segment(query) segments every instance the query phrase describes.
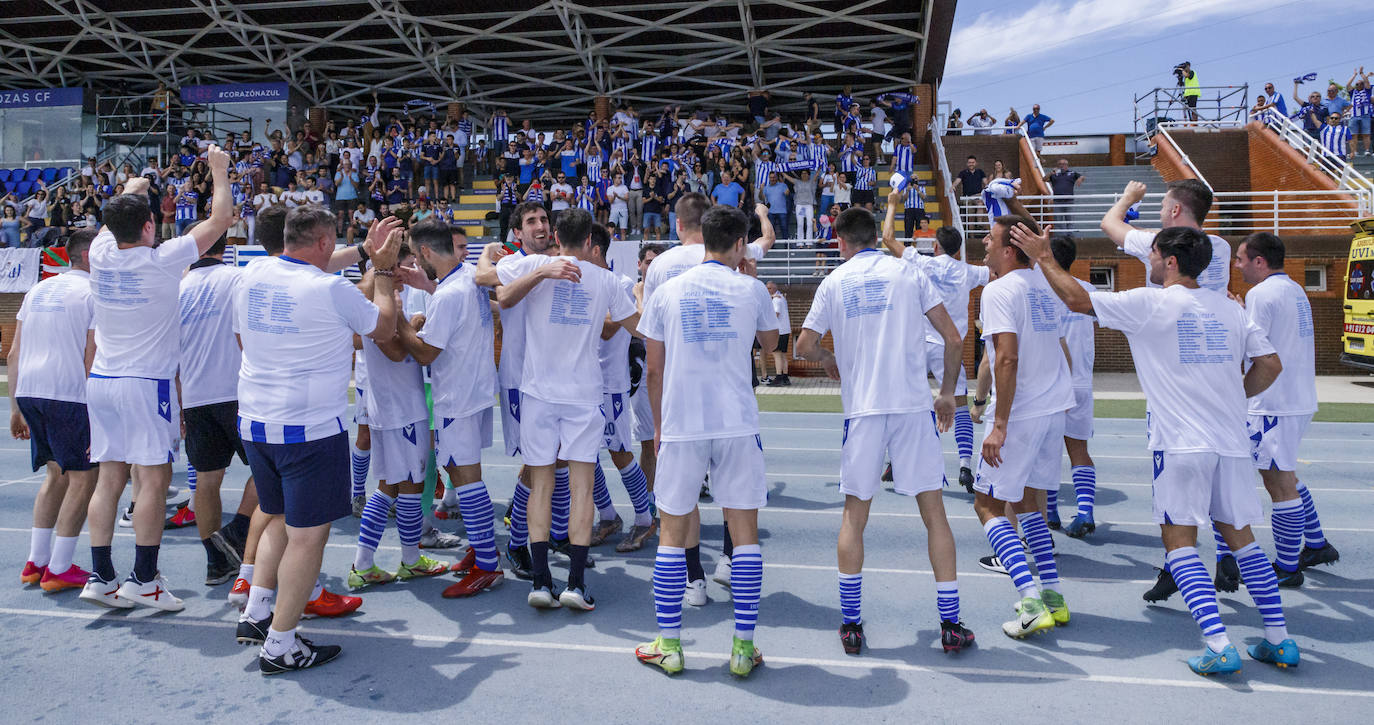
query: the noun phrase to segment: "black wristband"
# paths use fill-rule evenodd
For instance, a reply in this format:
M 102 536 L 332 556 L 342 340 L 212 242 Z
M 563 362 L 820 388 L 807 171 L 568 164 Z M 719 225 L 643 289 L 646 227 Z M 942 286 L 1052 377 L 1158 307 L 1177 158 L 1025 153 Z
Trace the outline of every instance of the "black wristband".
M 370 256 L 366 250 L 363 242 L 360 242 L 354 245 L 355 249 L 357 250 L 360 257 L 360 262 L 369 262 Z
M 980 400 L 975 397 L 972 401 L 974 405 L 979 406 L 985 406 L 989 400 L 987 398 Z

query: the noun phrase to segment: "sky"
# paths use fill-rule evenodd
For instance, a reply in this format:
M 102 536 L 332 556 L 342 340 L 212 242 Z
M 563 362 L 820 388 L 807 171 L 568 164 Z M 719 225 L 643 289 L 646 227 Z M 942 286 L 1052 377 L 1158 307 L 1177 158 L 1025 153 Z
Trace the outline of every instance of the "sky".
M 1274 82 L 1279 92 L 1291 96 L 1294 77 L 1316 72 L 1318 82 L 1304 84 L 1302 91 L 1325 90 L 1328 79 L 1344 85 L 1354 69 L 1362 65 L 1374 75 L 1374 46 L 1367 42 L 1374 32 L 1374 0 L 1359 0 L 1035 0 L 1010 4 L 1003 0 L 959 0 L 940 98 L 963 110 L 965 119 L 983 107 L 1000 122 L 1012 106 L 1024 117 L 1037 102 L 1056 122 L 1049 135 L 1133 132 L 1133 97 L 1175 84 L 1172 66 L 1189 60 L 1202 85 L 1249 85 L 1248 101 L 1251 105 L 1266 81 Z

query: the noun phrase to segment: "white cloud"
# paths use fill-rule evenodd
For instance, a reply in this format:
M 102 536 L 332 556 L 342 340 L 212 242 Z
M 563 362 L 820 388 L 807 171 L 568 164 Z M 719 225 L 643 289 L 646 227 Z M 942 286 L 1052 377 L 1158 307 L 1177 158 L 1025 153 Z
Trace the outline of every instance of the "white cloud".
M 1288 0 L 1157 0 L 1151 3 L 1128 2 L 1124 0 L 1042 0 L 1020 11 L 991 11 L 980 13 L 972 23 L 957 28 L 952 34 L 946 67 L 945 80 L 987 71 L 990 65 L 1009 62 L 1020 63 L 1044 58 L 1060 47 L 1095 45 L 1107 41 L 1137 40 L 1160 35 L 1171 29 L 1231 15 L 1248 14 L 1278 5 L 1301 6 Z M 1189 58 L 1177 58 L 1169 62 L 1180 62 Z

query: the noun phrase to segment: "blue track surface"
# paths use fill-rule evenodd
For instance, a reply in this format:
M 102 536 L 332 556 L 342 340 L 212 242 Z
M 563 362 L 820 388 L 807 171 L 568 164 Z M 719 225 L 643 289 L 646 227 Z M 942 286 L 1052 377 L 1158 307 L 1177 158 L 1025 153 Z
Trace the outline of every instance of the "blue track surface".
M 518 580 L 468 601 L 439 598 L 451 576 L 367 590 L 362 610 L 349 618 L 306 622 L 306 636 L 345 646 L 342 658 L 318 670 L 268 680 L 256 674 L 256 651 L 233 643 L 235 612 L 224 603 L 228 587 L 203 587 L 204 553 L 192 529 L 167 533 L 161 567 L 188 606 L 181 614 L 105 612 L 81 603 L 72 591 L 50 596 L 18 586 L 38 478 L 29 474 L 26 444 L 0 441 L 0 530 L 6 586 L 0 589 L 7 634 L 0 648 L 0 710 L 8 721 L 102 719 L 132 712 L 149 721 L 208 718 L 253 722 L 331 718 L 398 720 L 421 712 L 521 722 L 536 714 L 545 719 L 604 722 L 751 719 L 834 722 L 836 718 L 961 720 L 981 716 L 1073 722 L 1110 719 L 1156 723 L 1225 710 L 1227 719 L 1297 719 L 1319 708 L 1325 721 L 1365 720 L 1374 704 L 1374 544 L 1371 425 L 1313 424 L 1303 448 L 1300 475 L 1315 495 L 1328 537 L 1342 552 L 1340 564 L 1309 573 L 1303 590 L 1283 592 L 1291 633 L 1302 649 L 1302 667 L 1284 672 L 1247 660 L 1242 674 L 1207 680 L 1191 674 L 1183 661 L 1203 646 L 1180 596 L 1158 607 L 1140 601 L 1163 557 L 1156 527 L 1150 523 L 1150 466 L 1143 442 L 1143 420 L 1100 420 L 1092 448 L 1100 478 L 1096 534 L 1081 542 L 1055 535 L 1071 625 L 1021 643 L 1000 634 L 1016 595 L 1007 578 L 977 568 L 989 548 L 963 489 L 946 489 L 945 503 L 956 535 L 964 622 L 979 635 L 976 649 L 955 655 L 943 654 L 923 529 L 913 501 L 884 491 L 875 500 L 867 537 L 864 616 L 870 648 L 860 657 L 846 657 L 839 646 L 834 547 L 841 506 L 837 486 L 840 415 L 766 413 L 762 415 L 772 497 L 760 521 L 765 574 L 757 640 L 767 664 L 746 681 L 733 680 L 724 668 L 733 627 L 727 591 L 711 583 L 712 604 L 683 613 L 688 672 L 673 680 L 634 661 L 633 646 L 655 635 L 650 584 L 653 547 L 625 556 L 604 545 L 588 581 L 599 605 L 594 613 L 531 610 L 524 602 L 528 585 Z M 1221 598 L 1222 614 L 1237 645 L 1258 641 L 1260 618 L 1243 589 Z M 339 521 L 324 560 L 328 586 L 340 592 L 352 558 L 358 522 Z M 486 456 L 484 476 L 501 511 L 509 497 L 517 462 L 498 454 L 500 443 Z M 710 573 L 722 534 L 719 510 L 703 503 L 705 559 Z M 134 556 L 131 530 L 117 529 L 115 566 L 126 572 Z M 237 464 L 226 477 L 225 508 L 232 512 L 247 471 Z M 377 563 L 394 568 L 400 556 L 393 528 L 388 530 Z M 631 507 L 609 465 L 611 491 L 627 521 Z M 1061 510 L 1073 508 L 1066 461 Z M 1271 531 L 1264 526 L 1256 537 L 1272 553 Z M 76 562 L 90 565 L 84 535 Z M 1210 568 L 1211 546 L 1205 534 L 1201 547 Z

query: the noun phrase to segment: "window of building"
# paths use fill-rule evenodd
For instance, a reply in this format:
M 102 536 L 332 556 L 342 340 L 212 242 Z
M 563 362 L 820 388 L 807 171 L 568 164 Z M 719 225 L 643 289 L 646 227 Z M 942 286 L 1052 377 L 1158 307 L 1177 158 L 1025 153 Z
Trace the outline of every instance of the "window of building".
M 1115 267 L 1090 267 L 1088 282 L 1100 291 L 1115 291 Z
M 1327 283 L 1326 274 L 1327 270 L 1325 266 L 1306 266 L 1304 274 L 1304 286 L 1307 291 L 1327 291 Z

